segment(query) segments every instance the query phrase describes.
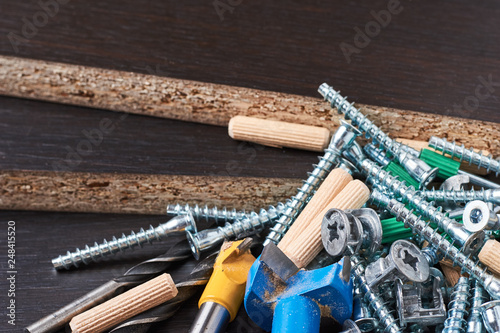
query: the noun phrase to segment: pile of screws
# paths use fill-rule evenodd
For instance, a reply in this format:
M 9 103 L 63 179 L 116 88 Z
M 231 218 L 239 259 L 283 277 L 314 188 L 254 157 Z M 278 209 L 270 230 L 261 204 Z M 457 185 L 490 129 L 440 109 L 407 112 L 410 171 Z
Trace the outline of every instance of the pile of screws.
M 324 215 L 321 227 L 321 238 L 324 249 L 307 268 L 311 271 L 341 264 L 342 275 L 350 271 L 350 282 L 342 280 L 346 288 L 352 288 L 352 301 L 347 306 L 352 314 L 351 319 L 343 319 L 344 332 L 500 332 L 500 279 L 494 274 L 500 274 L 500 200 L 500 185 L 482 177 L 460 170 L 460 163 L 469 163 L 498 175 L 500 171 L 500 161 L 439 138 L 431 137 L 428 148 L 421 151 L 393 140 L 329 85 L 321 84 L 319 94 L 350 121 L 342 121 L 318 163 L 295 195 L 286 202 L 252 212 L 184 205 L 169 205 L 166 212 L 175 218 L 159 226 L 86 247 L 52 260 L 57 270 L 85 264 L 111 254 L 158 240 L 168 235 L 185 234 L 189 242 L 188 248 L 198 260 L 205 252 L 219 248 L 223 242 L 260 234 L 268 230 L 263 252 L 250 271 L 246 294 L 254 292 L 250 281 L 258 271 L 258 261 L 270 266 L 279 258 L 281 266 L 286 266 L 286 257 L 276 247 L 334 167 L 342 169 L 371 186 L 371 196 L 366 208 L 347 210 L 331 209 Z M 292 264 L 278 272 L 282 286 L 297 284 L 299 269 Z M 219 227 L 197 231 L 195 221 L 215 221 Z M 373 141 L 363 147 L 355 140 L 362 135 Z M 272 325 L 273 332 L 279 332 L 276 315 Z M 246 309 L 252 319 L 251 306 L 245 300 Z M 184 252 L 175 254 L 175 258 L 186 259 Z M 267 330 L 270 323 L 256 323 Z M 41 330 L 28 328 L 30 332 L 45 332 Z M 295 282 L 289 279 L 296 273 Z M 439 189 L 428 189 L 440 185 Z

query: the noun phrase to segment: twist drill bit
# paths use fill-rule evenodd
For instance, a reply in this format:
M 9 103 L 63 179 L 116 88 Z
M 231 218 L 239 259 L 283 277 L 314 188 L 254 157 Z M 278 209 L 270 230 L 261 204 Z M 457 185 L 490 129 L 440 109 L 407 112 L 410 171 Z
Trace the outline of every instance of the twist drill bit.
M 181 282 L 175 284 L 179 292 L 176 297 L 165 303 L 149 310 L 122 323 L 108 333 L 144 333 L 148 331 L 151 326 L 155 323 L 166 320 L 173 316 L 183 303 L 192 297 L 206 285 L 212 273 L 215 260 L 219 251 L 213 253 L 198 263 L 186 278 Z
M 189 244 L 187 240 L 182 240 L 171 247 L 166 253 L 155 258 L 144 261 L 130 269 L 122 275 L 109 281 L 53 313 L 43 318 L 26 328 L 25 331 L 31 333 L 47 333 L 54 332 L 62 328 L 66 324 L 75 316 L 94 306 L 99 304 L 122 292 L 125 289 L 129 289 L 145 282 L 157 276 L 165 271 L 173 262 L 179 262 L 191 257 L 191 252 Z

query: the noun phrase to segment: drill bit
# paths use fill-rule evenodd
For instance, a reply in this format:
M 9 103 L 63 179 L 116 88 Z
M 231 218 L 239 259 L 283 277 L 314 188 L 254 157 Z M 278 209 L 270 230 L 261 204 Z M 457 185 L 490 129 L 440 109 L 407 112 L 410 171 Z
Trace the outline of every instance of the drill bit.
M 66 324 L 75 316 L 94 306 L 99 304 L 124 291 L 124 289 L 129 289 L 145 282 L 159 275 L 169 268 L 172 263 L 179 262 L 191 257 L 191 252 L 189 244 L 187 240 L 183 240 L 173 245 L 166 253 L 155 258 L 144 261 L 133 267 L 122 275 L 111 280 L 74 301 L 53 313 L 43 318 L 26 328 L 26 332 L 31 333 L 47 333 L 54 332 L 62 328 Z
M 127 320 L 122 323 L 108 333 L 144 333 L 148 331 L 152 324 L 166 320 L 173 316 L 184 302 L 195 295 L 208 281 L 212 273 L 215 260 L 219 251 L 213 253 L 198 263 L 186 278 L 181 282 L 175 284 L 179 292 L 176 297 L 165 303 Z

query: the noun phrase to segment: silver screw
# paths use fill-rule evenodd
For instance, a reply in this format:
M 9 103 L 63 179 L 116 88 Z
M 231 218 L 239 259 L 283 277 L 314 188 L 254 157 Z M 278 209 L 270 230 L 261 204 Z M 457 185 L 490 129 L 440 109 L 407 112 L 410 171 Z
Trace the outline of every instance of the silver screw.
M 475 280 L 473 280 L 472 302 L 470 310 L 470 314 L 467 323 L 467 333 L 481 333 L 485 332 L 480 309 L 482 304 L 488 301 L 489 297 L 483 287 Z
M 455 221 L 450 219 L 437 208 L 427 201 L 411 186 L 407 186 L 376 165 L 375 163 L 367 159 L 360 161 L 358 161 L 362 169 L 370 180 L 378 187 L 386 188 L 395 195 L 401 196 L 404 201 L 409 203 L 416 208 L 423 214 L 428 217 L 437 224 L 441 228 L 456 240 L 463 248 L 465 252 L 473 252 L 479 249 L 484 240 L 484 232 L 471 233 L 465 229 L 460 224 Z M 387 201 L 384 194 L 377 191 L 372 197 L 373 202 L 380 202 Z
M 198 232 L 191 230 L 186 230 L 186 235 L 190 244 L 192 253 L 196 259 L 200 258 L 201 252 L 212 248 L 221 243 L 225 240 L 229 240 L 233 238 L 241 238 L 255 234 L 261 231 L 275 220 L 279 218 L 285 209 L 285 205 L 280 203 L 275 207 L 270 205 L 267 210 L 263 209 L 258 214 L 253 212 L 232 223 L 226 223 L 224 226 L 205 230 Z
M 469 294 L 470 283 L 469 278 L 465 277 L 461 277 L 457 283 L 454 288 L 452 295 L 452 299 L 448 306 L 449 310 L 447 319 L 445 320 L 444 325 L 443 333 L 460 332 L 464 332 L 464 328 L 467 324 L 465 319 L 468 315 L 467 309 L 471 303 L 469 303 L 470 293 Z
M 325 150 L 325 154 L 321 157 L 319 162 L 299 189 L 297 194 L 287 201 L 282 214 L 271 229 L 264 242 L 264 246 L 271 242 L 277 244 L 281 239 L 305 206 L 307 202 L 323 181 L 332 169 L 341 155 L 344 149 L 354 142 L 354 139 L 362 133 L 346 122 L 342 121 L 340 126 L 334 134 L 330 142 L 329 147 Z
M 188 204 L 182 205 L 178 203 L 176 204 L 169 204 L 167 207 L 167 216 L 174 216 L 186 214 L 187 212 L 191 213 L 196 221 L 200 221 L 205 220 L 206 222 L 215 221 L 217 224 L 230 222 L 243 217 L 246 214 L 245 211 L 238 211 L 235 209 L 229 209 L 225 207 L 221 208 L 215 206 L 209 208 L 208 205 L 201 206 L 203 207 L 197 205 L 199 204 L 191 205 Z
M 429 141 L 429 146 L 441 151 L 445 154 L 451 155 L 452 157 L 456 157 L 460 159 L 460 161 L 465 161 L 471 164 L 477 165 L 480 168 L 485 168 L 486 170 L 495 172 L 497 176 L 500 172 L 500 161 L 495 159 L 491 156 L 486 156 L 479 152 L 480 153 L 475 152 L 473 148 L 466 149 L 464 145 L 459 146 L 454 142 L 449 142 L 443 138 L 439 138 L 432 136 Z
M 165 223 L 160 224 L 156 229 L 152 226 L 146 230 L 142 229 L 136 234 L 133 230 L 128 236 L 124 234 L 119 238 L 114 237 L 109 242 L 105 239 L 100 245 L 96 242 L 93 246 L 85 245 L 83 250 L 77 249 L 72 252 L 68 251 L 66 255 L 62 255 L 52 260 L 53 267 L 58 270 L 64 269 L 68 269 L 72 267 L 77 267 L 81 264 L 87 265 L 91 262 L 97 262 L 100 258 L 111 255 L 148 243 L 151 243 L 156 240 L 160 240 L 166 236 L 183 234 L 187 230 L 196 231 L 196 226 L 192 214 L 188 214 L 175 217 Z
M 500 189 L 482 189 L 477 191 L 473 189 L 468 191 L 462 189 L 457 191 L 451 190 L 439 190 L 431 189 L 433 190 L 422 191 L 421 194 L 429 200 L 440 201 L 445 201 L 459 203 L 464 203 L 475 200 L 480 200 L 498 205 L 500 205 Z
M 358 254 L 354 254 L 351 258 L 351 274 L 354 282 L 360 290 L 363 295 L 364 293 L 364 298 L 369 305 L 374 310 L 374 314 L 379 320 L 381 325 L 386 333 L 397 333 L 402 331 L 393 315 L 392 315 L 390 310 L 386 306 L 384 300 L 371 289 L 368 284 L 365 277 L 365 266 L 364 261 L 360 258 Z
M 457 222 L 449 218 L 430 202 L 426 201 L 424 197 L 419 194 L 412 186 L 407 186 L 396 178 L 392 176 L 387 172 L 383 170 L 372 161 L 366 159 L 360 162 L 361 168 L 370 179 L 377 184 L 385 187 L 395 194 L 400 196 L 404 201 L 409 203 L 425 216 L 429 218 L 458 242 L 465 252 L 475 252 L 481 247 L 485 237 L 484 232 L 480 232 L 472 233 L 465 229 Z
M 421 235 L 432 246 L 442 252 L 457 265 L 461 267 L 462 271 L 467 272 L 472 278 L 476 278 L 493 298 L 500 299 L 500 279 L 496 277 L 480 264 L 473 261 L 445 238 L 438 233 L 419 217 L 409 210 L 401 203 L 394 199 L 391 199 L 387 207 L 388 210 L 401 221 L 402 221 L 413 230 L 413 232 Z
M 371 138 L 374 142 L 379 144 L 383 149 L 391 153 L 407 171 L 412 176 L 420 183 L 422 187 L 425 187 L 437 176 L 438 168 L 432 168 L 423 161 L 417 158 L 420 156 L 418 151 L 410 147 L 393 140 L 365 116 L 358 109 L 354 107 L 354 103 L 350 103 L 336 91 L 324 82 L 317 90 L 331 106 L 337 108 L 339 112 L 344 114 L 346 119 L 351 119 L 353 124 L 359 128 L 365 134 L 367 138 Z

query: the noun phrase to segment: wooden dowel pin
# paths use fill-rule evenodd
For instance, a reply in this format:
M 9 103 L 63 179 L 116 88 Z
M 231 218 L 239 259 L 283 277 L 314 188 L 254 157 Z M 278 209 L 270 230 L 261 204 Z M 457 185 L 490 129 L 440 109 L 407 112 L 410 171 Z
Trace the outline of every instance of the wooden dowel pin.
M 165 273 L 124 293 L 105 302 L 73 318 L 70 323 L 70 327 L 73 333 L 98 333 L 103 332 L 115 326 L 123 321 L 173 298 L 177 295 L 178 291 L 170 275 Z
M 294 230 L 298 229 L 302 229 L 304 225 L 306 225 L 321 211 L 353 180 L 352 176 L 345 170 L 338 168 L 331 171 L 329 175 L 325 179 L 316 192 L 296 219 L 294 223 L 283 239 L 279 243 L 279 248 L 291 246 L 297 242 L 297 236 L 300 240 L 300 234 Z
M 444 259 L 439 262 L 442 271 L 447 283 L 450 287 L 454 287 L 462 276 L 460 267 L 456 266 L 454 266 L 452 261 L 448 259 Z
M 286 234 L 278 246 L 298 268 L 303 268 L 309 264 L 318 254 L 322 250 L 323 246 L 321 240 L 321 226 L 323 218 L 327 211 L 332 208 L 343 209 L 356 209 L 360 208 L 368 201 L 370 194 L 368 187 L 359 180 L 353 180 L 329 203 L 311 219 L 300 224 L 295 223 Z M 290 242 L 289 238 L 293 239 Z
M 500 242 L 493 239 L 489 239 L 484 245 L 478 255 L 479 260 L 489 268 L 493 272 L 496 274 L 500 274 L 500 261 L 498 257 L 500 253 Z
M 232 139 L 252 142 L 268 146 L 277 147 L 286 147 L 321 152 L 328 147 L 331 134 L 329 130 L 325 128 L 307 125 L 298 124 L 281 121 L 263 119 L 244 116 L 235 116 L 230 121 L 228 127 L 229 135 Z

